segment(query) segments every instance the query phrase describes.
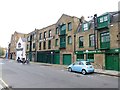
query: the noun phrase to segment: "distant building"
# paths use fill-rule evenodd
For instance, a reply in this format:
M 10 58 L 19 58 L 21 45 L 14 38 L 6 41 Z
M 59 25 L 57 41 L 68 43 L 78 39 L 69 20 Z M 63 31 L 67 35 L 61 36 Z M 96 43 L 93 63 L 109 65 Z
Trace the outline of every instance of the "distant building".
M 15 61 L 16 57 L 16 45 L 18 41 L 18 40 L 21 36 L 21 38 L 26 38 L 27 36 L 27 34 L 20 33 L 15 31 L 14 34 L 12 34 L 10 43 L 8 49 L 9 52 L 8 53 L 9 59 L 14 59 Z
M 16 61 L 18 57 L 22 60 L 23 58 L 26 59 L 26 43 L 27 39 L 26 38 L 22 38 L 20 37 L 17 43 L 16 48 Z

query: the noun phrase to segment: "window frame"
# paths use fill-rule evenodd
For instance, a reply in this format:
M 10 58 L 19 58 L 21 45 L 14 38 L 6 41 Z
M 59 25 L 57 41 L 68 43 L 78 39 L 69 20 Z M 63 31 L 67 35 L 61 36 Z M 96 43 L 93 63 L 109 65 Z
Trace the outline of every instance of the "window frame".
M 95 45 L 95 35 L 94 34 L 90 34 L 89 37 L 89 47 L 94 47 Z M 93 37 L 91 37 L 92 35 Z M 92 38 L 92 40 L 90 39 Z
M 84 38 L 85 37 L 81 36 L 79 38 L 79 48 L 83 48 L 84 46 Z M 80 40 L 80 38 L 82 38 L 82 42 Z M 82 47 L 81 44 L 81 42 L 82 43 Z
M 70 44 L 71 46 L 72 42 L 72 36 L 68 36 L 68 44 Z
M 69 22 L 68 25 L 68 31 L 72 31 L 72 22 Z

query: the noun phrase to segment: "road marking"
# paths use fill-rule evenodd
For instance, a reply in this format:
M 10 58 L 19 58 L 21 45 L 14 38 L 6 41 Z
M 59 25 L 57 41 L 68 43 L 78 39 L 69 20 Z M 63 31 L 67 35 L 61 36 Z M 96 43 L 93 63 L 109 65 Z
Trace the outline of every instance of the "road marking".
M 0 64 L 4 64 L 5 63 L 0 63 Z
M 7 83 L 1 79 L 0 80 L 6 87 L 9 87 Z

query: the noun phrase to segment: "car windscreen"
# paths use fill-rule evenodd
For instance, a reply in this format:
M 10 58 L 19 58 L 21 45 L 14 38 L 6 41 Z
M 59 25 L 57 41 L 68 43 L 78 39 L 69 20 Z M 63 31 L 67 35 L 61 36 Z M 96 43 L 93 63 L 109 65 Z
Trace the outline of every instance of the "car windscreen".
M 86 62 L 86 65 L 91 65 L 91 63 L 90 62 Z

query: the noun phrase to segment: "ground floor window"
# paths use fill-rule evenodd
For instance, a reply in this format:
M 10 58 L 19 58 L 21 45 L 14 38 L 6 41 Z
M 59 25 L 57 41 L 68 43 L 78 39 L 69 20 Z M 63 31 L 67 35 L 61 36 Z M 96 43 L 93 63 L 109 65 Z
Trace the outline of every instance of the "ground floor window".
M 82 60 L 84 60 L 84 54 L 77 54 L 77 61 Z
M 94 54 L 87 54 L 87 61 L 94 62 Z

